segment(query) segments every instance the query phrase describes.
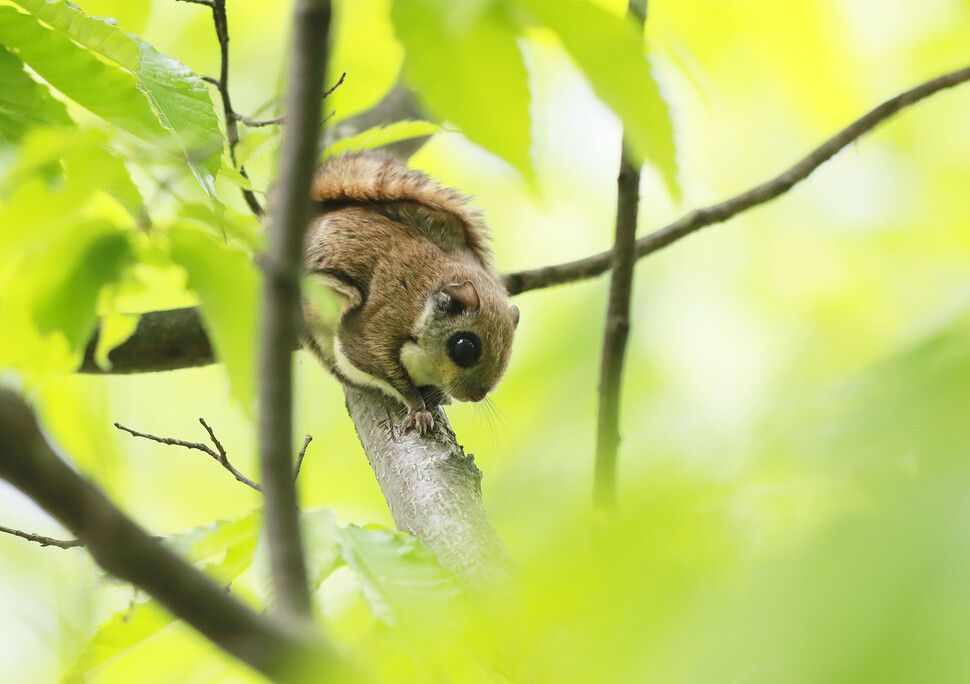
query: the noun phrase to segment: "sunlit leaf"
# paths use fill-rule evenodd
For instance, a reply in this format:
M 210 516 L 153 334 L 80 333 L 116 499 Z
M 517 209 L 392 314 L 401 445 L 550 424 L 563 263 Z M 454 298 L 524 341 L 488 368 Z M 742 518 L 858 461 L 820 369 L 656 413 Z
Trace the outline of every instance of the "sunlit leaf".
M 126 341 L 136 330 L 139 318 L 137 315 L 118 313 L 110 313 L 101 315 L 99 322 L 97 342 L 94 355 L 95 361 L 101 369 L 110 370 L 112 365 L 109 359 L 109 354 L 112 350 Z
M 0 31 L 0 40 L 18 51 L 21 57 L 57 88 L 89 110 L 150 142 L 159 143 L 159 128 L 172 131 L 180 142 L 193 173 L 210 198 L 217 200 L 213 179 L 220 168 L 223 140 L 207 87 L 201 79 L 176 60 L 158 52 L 149 44 L 131 36 L 103 20 L 85 15 L 79 8 L 62 1 L 16 0 L 19 5 L 55 30 L 51 31 L 35 21 L 32 27 L 21 14 L 19 32 L 12 34 L 14 42 L 7 42 L 4 31 Z M 114 70 L 112 63 L 94 59 L 80 45 L 120 67 Z M 25 46 L 24 41 L 32 38 L 44 41 L 42 46 Z M 85 73 L 76 73 L 78 64 L 84 66 Z
M 158 121 L 144 92 L 138 88 L 138 80 L 129 69 L 99 58 L 58 31 L 46 27 L 32 16 L 19 12 L 10 6 L 0 6 L 0 42 L 11 50 L 55 88 L 96 115 L 149 142 L 157 143 L 167 135 Z M 128 48 L 118 58 L 125 61 L 133 59 Z M 59 3 L 59 7 L 66 9 L 66 5 Z
M 552 30 L 589 81 L 597 95 L 619 116 L 624 125 L 624 132 L 632 144 L 633 151 L 639 158 L 649 160 L 660 172 L 672 196 L 679 198 L 673 127 L 669 110 L 644 54 L 642 33 L 632 22 L 584 0 L 522 0 L 530 15 L 525 23 L 535 22 Z
M 45 256 L 48 265 L 44 270 L 49 281 L 45 286 L 37 285 L 34 315 L 38 330 L 44 334 L 59 330 L 65 335 L 72 349 L 78 350 L 87 342 L 97 321 L 97 301 L 102 288 L 119 280 L 123 267 L 132 262 L 133 257 L 127 238 L 113 226 L 104 222 L 92 222 L 73 227 L 72 245 L 56 247 Z
M 231 383 L 233 396 L 247 412 L 252 410 L 255 394 L 255 356 L 256 344 L 258 275 L 249 255 L 231 245 L 221 244 L 205 232 L 185 227 L 179 227 L 168 232 L 172 245 L 172 259 L 188 271 L 188 286 L 197 292 L 202 305 L 203 320 L 214 344 L 217 357 L 225 364 Z
M 344 561 L 359 577 L 365 597 L 376 618 L 387 624 L 427 624 L 442 619 L 450 605 L 461 596 L 461 588 L 455 576 L 441 565 L 435 556 L 421 545 L 415 537 L 388 529 L 365 529 L 351 525 L 340 529 L 340 541 Z
M 532 178 L 530 101 L 526 71 L 517 42 L 517 28 L 504 4 L 496 1 L 478 2 L 471 6 L 442 0 L 412 0 L 393 4 L 392 15 L 397 35 L 406 47 L 405 74 L 423 103 L 440 118 L 456 124 L 468 138 L 508 161 L 527 177 Z
M 46 87 L 32 79 L 24 70 L 24 63 L 0 44 L 0 142 L 15 143 L 21 140 L 29 129 L 35 126 L 47 124 L 69 124 L 70 120 L 62 103 L 51 97 Z
M 201 571 L 220 584 L 229 584 L 251 565 L 258 537 L 260 511 L 255 511 L 245 517 L 232 521 L 221 521 L 167 537 L 163 542 L 192 563 L 222 554 L 222 559 L 201 565 Z M 103 667 L 138 647 L 151 647 L 147 640 L 175 621 L 174 617 L 153 599 L 133 606 L 117 613 L 99 627 L 79 657 L 63 677 L 64 683 L 84 681 Z
M 327 158 L 347 152 L 353 152 L 370 150 L 408 139 L 433 135 L 444 130 L 440 125 L 425 121 L 419 121 L 405 120 L 382 126 L 373 127 L 353 136 L 339 140 L 325 149 L 323 157 Z

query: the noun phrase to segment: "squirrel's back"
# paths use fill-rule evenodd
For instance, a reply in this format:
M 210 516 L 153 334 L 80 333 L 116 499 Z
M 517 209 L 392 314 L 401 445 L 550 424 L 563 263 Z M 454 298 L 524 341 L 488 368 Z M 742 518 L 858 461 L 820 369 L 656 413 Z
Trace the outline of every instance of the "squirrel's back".
M 396 221 L 418 227 L 430 240 L 444 250 L 467 249 L 482 266 L 491 271 L 491 257 L 487 242 L 487 232 L 480 213 L 469 205 L 467 197 L 455 191 L 441 187 L 424 173 L 410 169 L 398 161 L 374 154 L 362 153 L 342 155 L 329 159 L 318 172 L 313 182 L 311 197 L 322 204 L 325 211 L 347 205 L 366 205 Z

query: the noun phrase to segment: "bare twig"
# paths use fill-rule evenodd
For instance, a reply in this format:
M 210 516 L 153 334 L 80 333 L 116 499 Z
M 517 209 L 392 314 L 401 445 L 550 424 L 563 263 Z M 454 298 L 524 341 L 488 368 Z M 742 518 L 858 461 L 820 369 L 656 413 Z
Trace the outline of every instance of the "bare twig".
M 110 502 L 98 488 L 86 480 L 56 454 L 44 437 L 32 412 L 20 397 L 8 390 L 0 390 L 0 476 L 28 495 L 42 508 L 83 541 L 88 552 L 106 571 L 146 591 L 176 616 L 182 619 L 225 651 L 246 663 L 273 681 L 326 681 L 335 674 L 329 669 L 340 660 L 329 644 L 318 637 L 292 629 L 269 616 L 259 615 L 152 537 Z
M 217 452 L 204 443 L 192 442 L 174 438 L 162 437 L 134 430 L 118 423 L 114 423 L 115 427 L 134 436 L 151 440 L 161 444 L 178 446 L 206 453 L 233 475 L 236 480 L 257 491 L 262 491 L 261 486 L 238 471 L 230 462 L 225 451 L 212 430 L 201 417 L 198 421 L 203 425 L 219 452 Z
M 335 84 L 331 87 L 323 92 L 322 99 L 326 99 L 328 97 L 334 92 L 343 84 L 347 74 L 343 72 Z
M 743 212 L 777 198 L 808 177 L 820 166 L 840 151 L 900 111 L 938 92 L 970 81 L 970 66 L 935 78 L 887 100 L 833 136 L 800 161 L 778 176 L 762 184 L 722 202 L 695 210 L 662 228 L 639 239 L 636 243 L 636 255 L 638 259 L 653 253 L 702 228 L 726 221 Z M 506 275 L 505 280 L 510 293 L 514 295 L 532 290 L 593 278 L 610 269 L 612 262 L 612 251 L 606 251 L 580 260 Z
M 269 223 L 267 248 L 261 260 L 263 272 L 262 320 L 259 359 L 259 437 L 263 490 L 266 498 L 265 527 L 269 545 L 277 611 L 286 621 L 312 629 L 311 606 L 299 524 L 293 457 L 290 449 L 292 434 L 292 351 L 297 338 L 303 237 L 310 214 L 310 185 L 316 165 L 322 103 L 323 81 L 326 70 L 331 9 L 330 0 L 297 0 L 294 17 L 294 38 L 285 111 L 287 118 L 280 154 L 279 195 L 272 208 L 272 219 Z
M 635 261 L 635 248 L 639 202 L 640 167 L 632 161 L 628 151 L 628 142 L 624 133 L 621 143 L 621 151 L 617 187 L 617 210 L 615 218 L 615 236 L 612 254 L 612 271 L 602 349 L 594 475 L 594 506 L 601 510 L 611 510 L 615 507 L 618 451 L 620 439 L 619 428 L 619 404 L 623 367 L 630 324 L 630 311 Z M 636 0 L 630 0 L 627 15 L 637 22 L 642 34 L 646 16 L 645 2 L 642 7 Z
M 43 547 L 51 546 L 63 549 L 67 549 L 81 547 L 85 544 L 79 539 L 67 540 L 60 540 L 40 535 L 25 532 L 0 525 L 0 532 L 15 536 L 39 544 Z
M 615 507 L 616 493 L 617 457 L 620 439 L 619 428 L 619 403 L 623 366 L 629 330 L 634 266 L 636 261 L 635 248 L 640 176 L 639 168 L 631 162 L 624 148 L 621 158 L 619 175 L 613 264 L 602 350 L 594 476 L 594 506 L 601 510 L 610 510 Z
M 262 120 L 254 119 L 244 115 L 236 113 L 233 113 L 234 118 L 238 121 L 251 128 L 262 127 L 281 124 L 284 120 L 283 116 Z
M 298 454 L 294 471 L 294 481 L 299 477 L 307 448 L 312 439 L 311 435 L 307 434 L 301 449 Z
M 237 123 L 237 115 L 232 107 L 228 84 L 229 72 L 229 36 L 226 6 L 226 0 L 180 0 L 185 2 L 207 6 L 212 10 L 213 20 L 220 47 L 220 78 L 202 76 L 203 80 L 215 86 L 220 93 L 223 109 L 230 158 L 233 165 L 245 179 L 249 178 L 246 168 L 237 163 L 235 149 L 239 141 L 239 135 Z M 251 188 L 241 188 L 243 198 L 254 215 L 260 217 L 264 214 L 263 209 Z

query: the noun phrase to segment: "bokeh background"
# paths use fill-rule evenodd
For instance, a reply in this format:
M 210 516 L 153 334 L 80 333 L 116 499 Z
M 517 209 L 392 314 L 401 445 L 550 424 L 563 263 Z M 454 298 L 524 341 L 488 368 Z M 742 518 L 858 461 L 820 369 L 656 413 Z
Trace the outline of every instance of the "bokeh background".
M 970 87 L 962 86 L 906 111 L 844 152 L 780 200 L 706 230 L 638 263 L 622 408 L 619 522 L 603 541 L 590 511 L 599 355 L 606 300 L 606 278 L 518 296 L 522 319 L 509 372 L 493 396 L 498 415 L 467 404 L 447 408 L 460 441 L 484 471 L 483 494 L 492 521 L 521 567 L 525 590 L 500 648 L 523 681 L 966 681 L 970 673 L 970 416 Z M 683 200 L 674 204 L 648 165 L 642 182 L 641 233 L 762 182 L 880 101 L 969 60 L 970 2 L 955 0 L 851 0 L 664 2 L 650 2 L 647 36 L 675 125 Z M 125 377 L 50 376 L 31 391 L 50 437 L 147 528 L 162 535 L 248 514 L 259 500 L 202 454 L 133 439 L 111 427 L 114 422 L 157 434 L 201 441 L 200 415 L 214 427 L 240 471 L 256 476 L 254 417 L 233 401 L 224 367 Z M 578 258 L 610 247 L 621 127 L 556 44 L 538 39 L 522 46 L 530 69 L 536 183 L 530 187 L 515 170 L 453 132 L 436 134 L 411 160 L 443 183 L 474 195 L 487 216 L 500 269 L 512 271 Z M 130 590 L 109 587 L 83 551 L 50 549 L 0 535 L 0 682 L 52 682 L 76 658 L 96 625 L 134 599 Z M 302 352 L 298 354 L 296 433 L 314 435 L 299 484 L 304 508 L 331 507 L 341 522 L 392 524 L 387 509 L 343 407 L 341 390 Z M 388 18 L 389 0 L 343 0 L 333 70 L 348 77 L 329 105 L 342 119 L 373 104 L 396 81 L 403 54 Z M 280 92 L 288 30 L 288 2 L 230 0 L 231 88 L 237 111 L 269 114 Z M 161 0 L 83 0 L 85 12 L 110 17 L 203 75 L 217 72 L 218 49 L 206 8 Z M 95 681 L 233 681 L 251 677 L 175 627 L 152 638 L 162 643 L 106 666 Z M 354 583 L 337 577 L 322 590 L 338 641 L 369 633 Z M 0 524 L 56 536 L 66 534 L 14 489 L 0 483 Z M 173 271 L 130 303 L 133 311 L 191 304 L 182 274 Z M 272 153 L 249 164 L 256 180 L 273 176 Z M 502 102 L 494 102 L 494 126 L 502 126 Z

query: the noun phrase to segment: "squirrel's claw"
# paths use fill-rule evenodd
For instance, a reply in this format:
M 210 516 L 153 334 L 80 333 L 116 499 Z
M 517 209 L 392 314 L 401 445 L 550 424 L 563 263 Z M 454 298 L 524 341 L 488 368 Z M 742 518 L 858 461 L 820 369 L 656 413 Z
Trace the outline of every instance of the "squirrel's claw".
M 419 435 L 423 435 L 434 429 L 434 420 L 430 411 L 424 409 L 420 410 L 413 410 L 407 415 L 402 424 L 402 428 L 403 432 L 407 432 L 413 429 L 417 431 Z

